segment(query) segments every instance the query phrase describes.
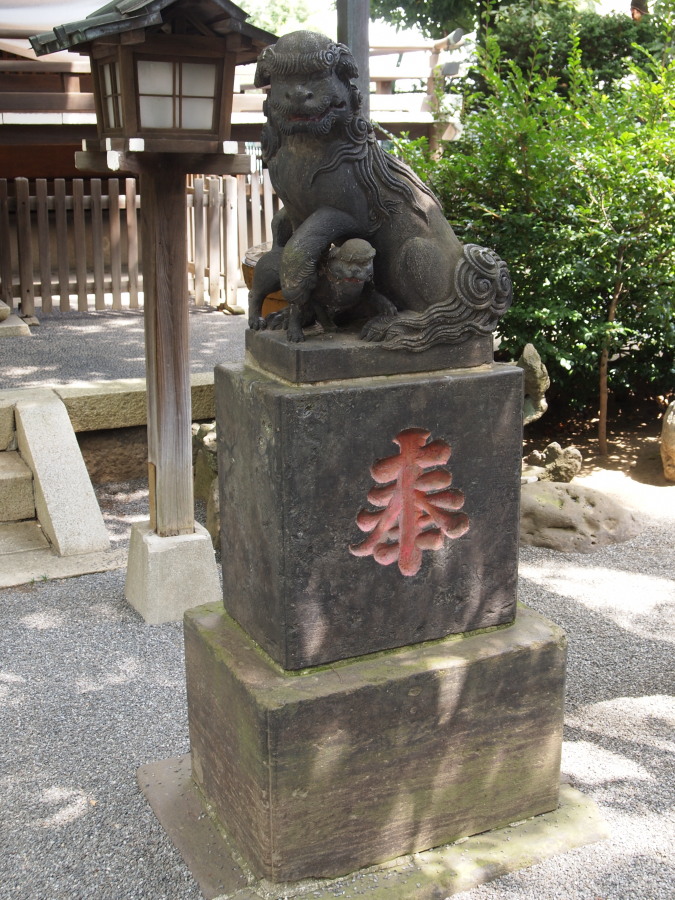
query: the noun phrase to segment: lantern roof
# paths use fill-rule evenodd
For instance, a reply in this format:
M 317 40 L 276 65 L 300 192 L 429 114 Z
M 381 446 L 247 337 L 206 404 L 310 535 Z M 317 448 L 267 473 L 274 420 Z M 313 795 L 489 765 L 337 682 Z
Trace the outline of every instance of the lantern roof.
M 113 0 L 82 20 L 57 26 L 53 30 L 31 37 L 30 42 L 37 56 L 65 50 L 87 53 L 89 46 L 98 39 L 107 38 L 142 29 L 150 33 L 173 33 L 203 35 L 222 37 L 235 33 L 241 35 L 242 40 L 237 52 L 237 63 L 253 62 L 262 49 L 277 40 L 276 36 L 247 22 L 248 14 L 230 0 Z

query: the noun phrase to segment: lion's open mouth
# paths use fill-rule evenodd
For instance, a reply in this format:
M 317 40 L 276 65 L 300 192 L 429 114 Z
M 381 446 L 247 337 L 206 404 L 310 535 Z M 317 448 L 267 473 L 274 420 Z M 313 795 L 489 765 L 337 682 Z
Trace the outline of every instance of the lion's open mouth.
M 336 104 L 332 104 L 322 110 L 312 114 L 293 113 L 288 116 L 289 121 L 293 122 L 314 123 L 322 122 L 330 113 L 337 111 L 343 111 L 346 107 L 346 103 L 344 100 Z
M 304 115 L 296 114 L 289 116 L 289 120 L 293 122 L 319 122 L 323 120 L 327 114 L 327 111 L 323 111 L 325 112 L 319 114 L 313 115 Z

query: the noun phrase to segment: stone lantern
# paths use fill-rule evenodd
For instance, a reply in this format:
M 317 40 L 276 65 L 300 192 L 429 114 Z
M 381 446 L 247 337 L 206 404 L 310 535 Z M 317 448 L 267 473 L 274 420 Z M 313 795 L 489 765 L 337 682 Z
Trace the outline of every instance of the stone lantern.
M 236 143 L 229 141 L 235 65 L 253 62 L 275 36 L 246 23 L 246 12 L 228 0 L 120 0 L 106 5 L 85 19 L 30 38 L 37 56 L 66 49 L 90 56 L 97 113 L 98 138 L 86 142 L 75 163 L 83 171 L 108 174 L 123 172 L 140 175 L 148 409 L 148 448 L 150 499 L 150 521 L 132 532 L 126 597 L 151 623 L 178 618 L 195 597 L 195 576 L 207 597 L 219 591 L 210 540 L 204 529 L 195 525 L 192 474 L 185 195 L 185 174 L 239 174 L 251 171 L 251 160 Z M 176 565 L 169 565 L 166 539 L 171 539 Z M 212 575 L 204 586 L 205 572 Z

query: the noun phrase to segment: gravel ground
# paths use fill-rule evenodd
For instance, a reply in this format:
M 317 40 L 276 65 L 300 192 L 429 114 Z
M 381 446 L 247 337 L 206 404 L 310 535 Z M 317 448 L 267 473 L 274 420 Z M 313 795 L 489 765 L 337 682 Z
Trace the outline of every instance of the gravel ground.
M 138 790 L 134 774 L 138 765 L 188 752 L 181 626 L 146 626 L 124 600 L 124 570 L 0 590 L 0 899 L 190 900 L 202 895 Z M 564 627 L 570 641 L 563 771 L 574 785 L 597 802 L 609 827 L 611 839 L 570 853 L 457 896 L 468 898 L 535 898 L 539 900 L 669 900 L 675 896 L 675 511 L 675 487 L 640 485 L 626 476 L 612 472 L 608 488 L 638 504 L 646 519 L 645 530 L 633 540 L 586 555 L 562 555 L 533 547 L 521 550 L 520 600 Z M 147 515 L 147 491 L 144 481 L 99 487 L 98 494 L 114 542 L 125 543 L 132 522 Z M 240 340 L 237 320 L 224 318 L 227 343 Z M 588 485 L 605 487 L 602 471 L 591 476 Z
M 144 326 L 142 313 L 126 311 L 116 313 L 107 311 L 96 313 L 63 313 L 41 318 L 39 311 L 40 326 L 32 328 L 30 337 L 3 337 L 0 346 L 2 369 L 0 389 L 33 387 L 47 383 L 61 384 L 81 380 L 102 380 L 145 377 Z M 190 346 L 191 368 L 193 372 L 211 371 L 216 364 L 242 359 L 246 316 L 229 316 L 208 307 L 190 307 Z

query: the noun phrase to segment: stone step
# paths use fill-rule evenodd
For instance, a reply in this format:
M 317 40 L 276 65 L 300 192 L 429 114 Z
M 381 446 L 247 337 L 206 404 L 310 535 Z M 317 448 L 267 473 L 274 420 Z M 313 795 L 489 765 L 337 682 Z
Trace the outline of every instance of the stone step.
M 2 451 L 0 455 L 0 522 L 15 522 L 35 517 L 35 505 L 32 472 L 16 451 Z
M 49 543 L 36 520 L 25 521 L 5 524 L 0 524 L 0 557 L 12 554 L 29 553 L 49 549 Z

